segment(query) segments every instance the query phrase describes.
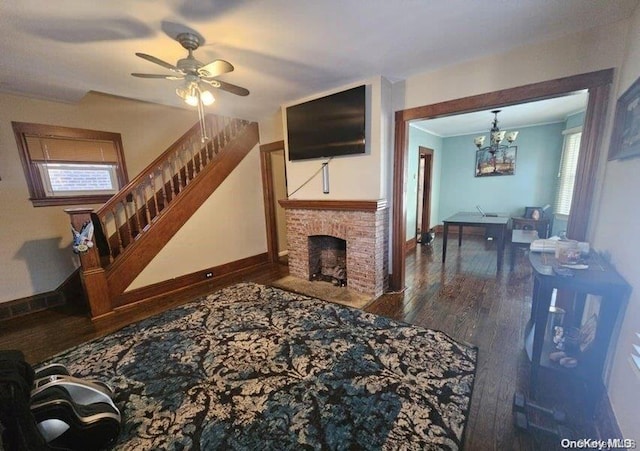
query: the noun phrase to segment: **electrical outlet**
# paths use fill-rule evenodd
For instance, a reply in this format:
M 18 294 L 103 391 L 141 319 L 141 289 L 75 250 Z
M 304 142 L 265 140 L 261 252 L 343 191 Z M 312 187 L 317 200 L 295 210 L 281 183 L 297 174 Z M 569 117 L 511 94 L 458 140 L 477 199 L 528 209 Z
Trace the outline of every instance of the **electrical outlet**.
M 205 278 L 211 278 L 213 277 L 213 273 L 212 272 L 208 272 L 206 273 L 205 274 Z

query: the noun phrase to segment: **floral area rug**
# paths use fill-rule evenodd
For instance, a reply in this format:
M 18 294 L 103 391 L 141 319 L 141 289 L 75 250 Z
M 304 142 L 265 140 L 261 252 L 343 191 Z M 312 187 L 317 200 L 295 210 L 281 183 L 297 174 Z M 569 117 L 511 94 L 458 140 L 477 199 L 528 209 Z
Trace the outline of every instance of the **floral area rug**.
M 475 373 L 477 348 L 457 342 L 443 333 L 414 326 L 295 293 L 251 283 L 243 283 L 222 290 L 62 353 L 49 361 L 63 363 L 77 376 L 96 378 L 111 384 L 116 392 L 115 401 L 123 415 L 123 428 L 114 449 L 129 450 L 185 449 L 199 450 L 404 449 L 457 449 L 461 448 Z

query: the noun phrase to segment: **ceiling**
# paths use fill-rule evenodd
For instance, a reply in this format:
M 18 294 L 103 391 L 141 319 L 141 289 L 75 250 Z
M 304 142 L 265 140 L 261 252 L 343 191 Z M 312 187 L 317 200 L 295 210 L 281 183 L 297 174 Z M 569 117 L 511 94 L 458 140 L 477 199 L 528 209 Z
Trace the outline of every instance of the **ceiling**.
M 80 101 L 87 92 L 92 91 L 171 106 L 185 107 L 174 91 L 179 82 L 174 81 L 133 78 L 131 72 L 168 74 L 165 69 L 135 56 L 135 52 L 147 53 L 173 64 L 187 53 L 172 37 L 180 31 L 195 30 L 207 40 L 194 54 L 204 64 L 216 58 L 227 60 L 235 66 L 235 71 L 221 76 L 221 80 L 245 87 L 252 92 L 247 98 L 216 91 L 216 102 L 208 111 L 255 120 L 274 113 L 283 104 L 306 96 L 378 75 L 397 81 L 414 74 L 504 51 L 526 44 L 621 20 L 629 16 L 639 0 L 402 0 L 115 0 L 103 1 L 71 0 L 0 0 L 0 91 L 40 98 L 70 102 Z

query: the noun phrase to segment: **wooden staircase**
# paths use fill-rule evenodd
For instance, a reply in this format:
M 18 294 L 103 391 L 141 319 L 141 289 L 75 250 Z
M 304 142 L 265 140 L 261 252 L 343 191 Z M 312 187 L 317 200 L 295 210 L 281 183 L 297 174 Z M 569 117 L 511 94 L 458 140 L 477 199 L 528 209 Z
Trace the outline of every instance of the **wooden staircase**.
M 119 298 L 125 290 L 182 226 L 217 188 L 258 142 L 258 124 L 242 120 L 215 116 L 206 116 L 207 136 L 213 137 L 203 142 L 199 125 L 195 125 L 98 210 L 83 208 L 65 209 L 71 218 L 72 226 L 78 231 L 88 220 L 94 224 L 94 241 L 96 245 L 80 255 L 82 279 L 92 318 L 105 315 L 124 303 Z

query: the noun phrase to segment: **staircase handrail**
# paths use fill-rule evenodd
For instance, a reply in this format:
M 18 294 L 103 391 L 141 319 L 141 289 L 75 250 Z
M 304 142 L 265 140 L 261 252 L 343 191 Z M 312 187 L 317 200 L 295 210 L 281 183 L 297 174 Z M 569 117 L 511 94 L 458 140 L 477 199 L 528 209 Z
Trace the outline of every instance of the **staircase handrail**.
M 200 135 L 200 124 L 196 123 L 154 160 L 144 169 L 124 186 L 94 213 L 100 218 L 114 206 L 125 199 L 133 189 L 139 185 L 145 180 L 175 152 L 179 149 L 182 144 L 187 142 L 195 135 Z M 207 142 L 203 143 L 203 147 L 216 138 L 212 136 Z

